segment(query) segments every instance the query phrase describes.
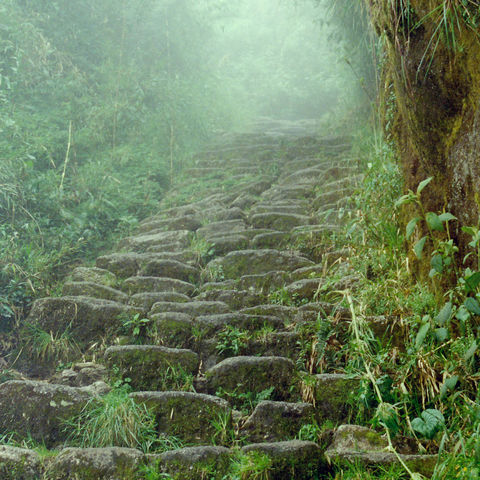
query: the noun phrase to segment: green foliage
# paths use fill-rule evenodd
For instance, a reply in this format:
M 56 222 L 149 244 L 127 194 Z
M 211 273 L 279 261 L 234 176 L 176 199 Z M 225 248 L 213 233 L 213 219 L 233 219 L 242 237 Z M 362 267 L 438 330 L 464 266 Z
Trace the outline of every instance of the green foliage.
M 271 458 L 267 455 L 260 452 L 253 451 L 245 454 L 238 454 L 231 465 L 229 474 L 227 476 L 227 480 L 271 480 L 271 471 L 273 463 Z
M 71 334 L 69 328 L 60 333 L 47 332 L 35 324 L 27 324 L 23 329 L 21 333 L 21 345 L 23 350 L 34 358 L 43 362 L 68 362 L 80 356 L 80 349 Z
M 258 393 L 252 392 L 251 391 L 243 393 L 235 391 L 228 391 L 220 387 L 216 394 L 218 396 L 227 399 L 233 407 L 245 413 L 251 412 L 260 402 L 270 399 L 274 392 L 274 387 L 271 387 Z
M 72 443 L 81 447 L 105 447 L 114 446 L 134 448 L 138 448 L 146 452 L 152 449 L 160 441 L 156 432 L 154 418 L 144 405 L 136 403 L 129 395 L 129 386 L 123 386 L 115 389 L 103 397 L 92 399 L 83 409 L 77 417 L 66 423 L 66 428 L 70 433 Z
M 151 327 L 152 319 L 144 318 L 138 313 L 133 316 L 133 317 L 125 319 L 122 325 L 121 330 L 121 334 L 129 336 L 133 344 L 134 343 L 144 343 L 149 336 L 150 336 L 149 327 Z
M 217 333 L 218 340 L 215 349 L 221 355 L 227 355 L 236 356 L 242 353 L 243 349 L 248 345 L 249 337 L 249 332 L 241 330 L 234 326 L 228 325 Z

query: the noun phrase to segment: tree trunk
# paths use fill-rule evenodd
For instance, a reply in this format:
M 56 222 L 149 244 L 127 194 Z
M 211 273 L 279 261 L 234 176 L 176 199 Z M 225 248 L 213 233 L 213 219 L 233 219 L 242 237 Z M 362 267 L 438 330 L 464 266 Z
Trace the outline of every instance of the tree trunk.
M 419 182 L 431 176 L 435 179 L 422 193 L 422 202 L 426 211 L 440 212 L 448 211 L 454 214 L 459 220 L 453 227 L 452 235 L 460 248 L 460 259 L 466 253 L 469 239 L 459 228 L 465 225 L 477 225 L 479 216 L 480 168 L 480 53 L 479 31 L 475 23 L 480 8 L 473 3 L 467 8 L 457 0 L 368 0 L 374 25 L 379 35 L 385 39 L 386 47 L 385 77 L 394 94 L 393 121 L 391 131 L 395 137 L 401 159 L 406 188 L 415 190 Z M 417 231 L 417 238 L 424 233 Z

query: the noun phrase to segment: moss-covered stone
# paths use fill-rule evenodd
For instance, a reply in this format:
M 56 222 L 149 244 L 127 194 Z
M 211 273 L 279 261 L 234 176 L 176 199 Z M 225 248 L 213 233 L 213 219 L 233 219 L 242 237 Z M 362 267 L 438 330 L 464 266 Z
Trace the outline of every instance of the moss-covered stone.
M 260 443 L 248 445 L 242 448 L 241 451 L 246 454 L 254 452 L 260 453 L 266 455 L 271 459 L 272 463 L 268 478 L 272 480 L 303 480 L 309 478 L 315 478 L 323 469 L 324 464 L 323 453 L 319 446 L 312 442 L 293 440 L 291 441 L 269 443 Z
M 399 459 L 394 453 L 387 451 L 388 441 L 377 432 L 368 428 L 356 425 L 341 425 L 334 433 L 332 444 L 325 453 L 326 458 L 331 462 L 335 462 L 338 465 L 361 464 L 367 467 L 388 467 L 394 464 L 399 464 Z M 402 453 L 401 458 L 409 467 L 414 472 L 420 473 L 430 479 L 438 459 L 438 455 L 403 455 Z
M 86 389 L 76 388 L 33 381 L 9 381 L 0 385 L 0 433 L 13 433 L 19 441 L 30 437 L 37 442 L 44 443 L 48 448 L 59 444 L 66 440 L 68 436 L 64 423 L 79 413 L 92 398 L 92 393 Z
M 230 308 L 226 303 L 217 301 L 193 301 L 185 303 L 163 302 L 158 302 L 153 305 L 151 311 L 151 315 L 154 315 L 158 313 L 172 312 L 183 313 L 194 317 L 202 315 L 206 315 L 221 314 L 230 312 Z
M 263 401 L 256 406 L 252 414 L 243 425 L 241 431 L 247 438 L 250 442 L 264 442 L 281 441 L 293 439 L 297 436 L 300 429 L 303 425 L 312 423 L 314 420 L 314 410 L 312 405 L 307 403 L 296 403 Z
M 348 417 L 352 410 L 352 401 L 360 386 L 360 379 L 341 374 L 320 374 L 315 376 L 315 381 L 314 394 L 316 415 L 319 423 L 329 420 L 335 422 L 343 421 Z
M 174 349 L 165 347 L 148 345 L 130 345 L 126 346 L 116 346 L 108 348 L 105 353 L 105 360 L 110 369 L 115 369 L 115 375 L 119 374 L 122 379 L 130 378 L 130 386 L 136 390 L 165 390 L 172 387 L 169 383 L 173 383 L 175 379 L 165 375 L 168 369 L 172 369 L 172 374 L 176 374 L 184 373 L 194 375 L 197 373 L 199 365 L 199 359 L 197 354 L 190 350 L 180 349 Z
M 34 451 L 8 446 L 0 446 L 0 478 L 3 480 L 38 480 L 41 476 L 41 467 L 42 467 L 39 455 Z
M 268 233 L 257 235 L 253 238 L 252 243 L 252 247 L 255 249 L 277 249 L 281 247 L 285 247 L 290 239 L 288 233 L 280 232 L 271 232 L 273 233 Z
M 62 293 L 66 296 L 85 296 L 102 299 L 113 301 L 120 303 L 128 303 L 128 297 L 125 293 L 108 286 L 98 284 L 91 282 L 83 281 L 81 282 L 66 282 L 63 286 Z
M 250 220 L 251 223 L 254 228 L 267 228 L 283 232 L 289 232 L 295 227 L 302 225 L 308 225 L 311 221 L 310 217 L 303 215 L 279 212 L 268 212 L 264 213 L 259 213 L 252 216 Z
M 132 295 L 129 300 L 129 304 L 133 306 L 141 308 L 144 312 L 149 312 L 154 303 L 161 302 L 187 302 L 191 300 L 187 295 L 175 292 L 146 292 Z
M 130 317 L 134 315 L 143 313 L 141 309 L 107 300 L 81 296 L 68 296 L 64 297 L 39 299 L 35 301 L 26 322 L 38 326 L 44 330 L 56 334 L 62 334 L 68 329 L 73 338 L 83 347 L 93 342 L 97 342 L 100 337 L 113 336 L 123 324 L 121 318 Z
M 195 444 L 210 443 L 217 433 L 213 423 L 221 418 L 227 422 L 227 427 L 231 420 L 231 409 L 226 401 L 214 396 L 188 392 L 140 392 L 132 393 L 131 397 L 138 403 L 144 404 L 155 415 L 157 428 L 160 433 L 177 436 L 186 442 Z
M 140 276 L 162 277 L 167 278 L 172 278 L 185 281 L 185 282 L 194 283 L 198 282 L 199 278 L 199 273 L 198 269 L 176 260 L 164 259 L 160 259 L 156 260 L 152 260 L 146 263 L 141 269 L 139 273 Z
M 195 322 L 192 316 L 183 313 L 175 312 L 166 312 L 152 315 L 150 317 L 154 324 L 157 338 L 165 345 L 172 347 L 190 348 L 195 342 L 193 331 L 194 333 Z
M 241 220 L 227 220 L 223 221 L 219 221 L 210 223 L 197 230 L 197 234 L 198 236 L 210 239 L 212 237 L 216 237 L 220 236 L 224 234 L 229 234 L 240 231 L 245 230 L 246 224 Z
M 113 287 L 117 284 L 117 279 L 116 275 L 109 271 L 101 268 L 93 267 L 90 268 L 86 267 L 76 267 L 73 271 L 70 279 L 74 282 L 91 282 L 97 284 Z
M 195 300 L 206 301 L 218 301 L 226 303 L 232 310 L 238 310 L 250 306 L 261 304 L 264 297 L 260 294 L 246 290 L 223 289 L 219 290 L 212 289 L 205 291 L 196 297 Z
M 291 271 L 314 264 L 311 261 L 303 257 L 276 250 L 245 250 L 241 251 L 232 252 L 222 258 L 216 259 L 209 263 L 209 267 L 215 269 L 221 269 L 226 279 L 230 278 L 234 279 L 246 275 L 264 274 L 273 271 Z
M 231 234 L 227 235 L 216 235 L 209 238 L 209 242 L 211 242 L 213 246 L 213 250 L 216 255 L 224 255 L 234 251 L 247 249 L 250 247 L 250 243 L 249 239 L 245 235 L 235 234 Z
M 212 480 L 222 480 L 227 472 L 231 457 L 231 453 L 229 449 L 223 447 L 213 446 L 203 446 L 199 447 L 190 447 L 164 453 L 160 455 L 155 455 L 152 460 L 157 467 L 155 471 L 167 473 L 175 480 L 199 480 L 205 478 Z
M 128 237 L 122 240 L 119 244 L 119 248 L 129 251 L 138 252 L 145 252 L 150 247 L 154 246 L 158 248 L 170 243 L 174 243 L 186 248 L 190 242 L 191 236 L 191 232 L 187 230 L 179 230 L 175 231 L 155 231 L 135 236 Z
M 144 456 L 140 451 L 133 449 L 114 447 L 107 448 L 67 448 L 63 450 L 54 458 L 49 463 L 46 470 L 45 480 L 120 480 L 136 478 L 143 460 Z
M 139 293 L 173 292 L 187 295 L 191 295 L 195 291 L 195 286 L 190 283 L 181 280 L 170 278 L 166 278 L 147 276 L 134 276 L 136 277 L 131 277 L 125 280 L 123 284 L 123 289 L 131 295 Z
M 228 392 L 235 392 L 236 394 L 249 392 L 258 393 L 273 387 L 272 398 L 280 400 L 288 400 L 291 396 L 291 388 L 296 381 L 295 366 L 291 360 L 281 357 L 257 357 L 246 356 L 228 358 L 211 368 L 205 373 L 207 385 L 207 390 L 212 393 L 217 392 L 220 388 Z

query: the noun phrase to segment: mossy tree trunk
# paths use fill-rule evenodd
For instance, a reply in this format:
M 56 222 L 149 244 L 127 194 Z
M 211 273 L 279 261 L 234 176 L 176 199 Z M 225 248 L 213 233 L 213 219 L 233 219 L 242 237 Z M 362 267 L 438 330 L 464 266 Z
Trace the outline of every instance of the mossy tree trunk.
M 387 89 L 391 89 L 394 112 L 390 127 L 396 139 L 402 164 L 406 188 L 415 190 L 419 182 L 431 176 L 435 178 L 421 196 L 426 210 L 436 212 L 449 211 L 459 219 L 452 233 L 460 248 L 460 257 L 467 251 L 468 238 L 459 230 L 462 225 L 477 225 L 479 213 L 480 173 L 480 41 L 478 26 L 479 6 L 473 1 L 467 7 L 459 0 L 368 0 L 374 25 L 379 35 L 385 40 L 386 50 L 385 76 Z M 417 231 L 417 239 L 426 232 Z

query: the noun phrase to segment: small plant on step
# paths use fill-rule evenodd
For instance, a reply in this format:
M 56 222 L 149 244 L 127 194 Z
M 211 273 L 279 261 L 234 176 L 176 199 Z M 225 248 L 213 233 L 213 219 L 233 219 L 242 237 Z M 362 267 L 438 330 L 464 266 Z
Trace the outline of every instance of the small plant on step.
M 228 447 L 232 445 L 236 442 L 237 438 L 237 433 L 233 421 L 231 412 L 225 412 L 218 414 L 217 418 L 213 419 L 211 423 L 215 431 L 215 432 L 212 438 L 212 443 L 215 445 L 227 446 Z
M 140 344 L 144 343 L 151 333 L 149 330 L 152 324 L 152 320 L 147 318 L 142 317 L 140 313 L 136 313 L 133 317 L 124 319 L 121 329 L 120 333 L 129 337 L 130 341 L 135 344 Z
M 158 389 L 162 391 L 173 390 L 178 391 L 182 391 L 195 392 L 194 383 L 194 376 L 190 373 L 186 372 L 181 366 L 175 367 L 170 365 L 160 372 L 158 374 L 160 381 Z
M 253 451 L 246 453 L 239 453 L 233 461 L 231 465 L 229 474 L 227 476 L 227 480 L 272 480 L 271 472 L 273 464 L 272 459 L 267 455 L 260 452 Z
M 27 324 L 24 328 L 21 333 L 23 348 L 27 353 L 31 353 L 34 357 L 43 362 L 68 362 L 80 356 L 80 349 L 72 335 L 68 326 L 62 333 L 47 332 L 37 325 L 31 324 Z
M 155 419 L 144 404 L 138 404 L 129 396 L 130 388 L 125 385 L 114 389 L 104 397 L 92 399 L 82 410 L 79 415 L 66 422 L 65 428 L 70 434 L 70 439 L 73 444 L 83 448 L 92 447 L 104 447 L 115 446 L 141 449 L 146 452 L 152 450 L 158 442 L 158 435 L 155 430 Z
M 231 325 L 227 325 L 217 334 L 218 340 L 215 348 L 219 355 L 230 355 L 237 356 L 248 346 L 249 334 L 247 331 L 241 330 L 236 327 Z
M 195 236 L 191 238 L 190 249 L 195 255 L 195 260 L 198 265 L 204 266 L 213 258 L 215 253 L 214 244 L 201 237 Z

